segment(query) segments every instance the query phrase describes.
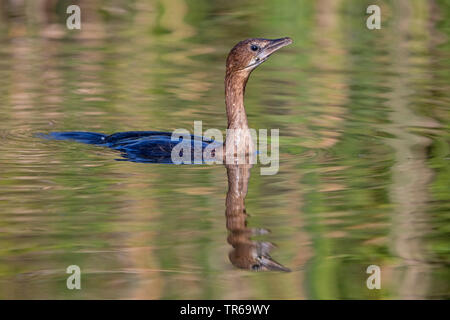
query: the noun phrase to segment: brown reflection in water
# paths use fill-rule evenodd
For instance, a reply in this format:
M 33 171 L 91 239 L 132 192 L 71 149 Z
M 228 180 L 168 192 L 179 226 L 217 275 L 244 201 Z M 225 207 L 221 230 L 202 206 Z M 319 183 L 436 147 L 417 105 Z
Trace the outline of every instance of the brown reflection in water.
M 245 207 L 245 198 L 247 194 L 250 175 L 252 165 L 244 164 L 240 165 L 226 165 L 228 180 L 228 190 L 226 198 L 226 226 L 229 231 L 228 242 L 233 248 L 229 254 L 229 258 L 232 264 L 238 268 L 256 271 L 283 271 L 288 272 L 290 270 L 272 259 L 269 253 L 276 246 L 269 242 L 251 240 L 251 236 L 265 234 L 269 232 L 268 230 L 256 228 L 248 228 L 246 223 L 247 215 Z
M 311 104 L 316 106 L 309 111 L 313 114 L 305 125 L 296 124 L 289 128 L 290 132 L 294 133 L 299 137 L 308 137 L 299 144 L 305 148 L 318 149 L 328 149 L 333 147 L 341 138 L 349 100 L 349 90 L 347 82 L 347 76 L 338 69 L 345 64 L 348 55 L 344 43 L 342 28 L 339 22 L 339 9 L 344 1 L 338 0 L 319 0 L 314 2 L 315 10 L 315 24 L 314 33 L 316 41 L 314 49 L 314 54 L 310 56 L 311 64 L 315 70 L 308 79 L 308 87 Z
M 410 107 L 410 100 L 413 93 L 413 83 L 418 72 L 412 72 L 419 67 L 413 63 L 418 60 L 422 64 L 430 63 L 425 56 L 417 57 L 412 56 L 412 45 L 409 40 L 414 33 L 416 35 L 427 31 L 426 25 L 417 25 L 418 21 L 412 21 L 412 9 L 408 1 L 397 1 L 396 6 L 397 12 L 399 13 L 394 25 L 396 32 L 392 34 L 392 41 L 397 44 L 392 50 L 393 70 L 401 75 L 391 83 L 392 91 L 389 97 L 389 104 L 391 108 L 389 132 L 396 136 L 389 141 L 395 152 L 396 162 L 392 169 L 392 177 L 391 196 L 396 205 L 396 213 L 393 220 L 392 236 L 393 240 L 393 249 L 400 259 L 400 263 L 395 270 L 396 278 L 396 294 L 398 299 L 423 299 L 429 296 L 432 265 L 430 255 L 426 248 L 425 235 L 430 231 L 429 219 L 426 214 L 429 197 L 427 189 L 432 178 L 432 172 L 426 163 L 427 155 L 427 149 L 432 142 L 430 138 L 409 131 L 408 126 L 413 125 L 424 130 L 439 127 L 435 121 L 417 115 Z M 429 39 L 421 35 L 420 39 Z

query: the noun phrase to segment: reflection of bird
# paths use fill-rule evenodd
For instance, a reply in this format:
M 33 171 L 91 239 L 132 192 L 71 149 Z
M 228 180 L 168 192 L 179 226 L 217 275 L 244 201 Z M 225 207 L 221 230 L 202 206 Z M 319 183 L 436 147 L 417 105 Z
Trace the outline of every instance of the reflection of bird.
M 253 153 L 253 144 L 248 129 L 247 118 L 244 107 L 244 97 L 245 87 L 250 74 L 254 69 L 268 59 L 271 54 L 292 42 L 291 38 L 269 39 L 252 38 L 239 42 L 229 53 L 226 64 L 225 91 L 225 97 L 228 122 L 228 129 L 244 129 L 235 131 L 230 130 L 231 134 L 227 135 L 226 146 L 231 146 L 234 154 L 246 154 Z M 45 135 L 39 135 L 40 137 L 57 140 L 72 140 L 84 143 L 108 147 L 120 151 L 125 159 L 136 162 L 153 162 L 172 163 L 171 156 L 172 150 L 182 139 L 172 141 L 170 132 L 139 131 L 121 132 L 110 135 L 88 132 L 55 132 Z M 208 139 L 202 138 L 202 150 L 212 142 Z
M 269 242 L 264 242 L 251 240 L 251 236 L 267 234 L 270 231 L 263 229 L 252 229 L 247 227 L 246 222 L 247 215 L 245 207 L 245 198 L 247 194 L 251 165 L 242 164 L 240 165 L 226 165 L 228 180 L 228 190 L 226 200 L 226 224 L 229 231 L 228 242 L 233 248 L 229 254 L 229 258 L 232 264 L 238 268 L 256 271 L 291 271 L 272 259 L 269 253 L 276 246 Z
M 233 250 L 229 254 L 229 258 L 233 265 L 239 268 L 255 271 L 280 271 L 289 272 L 290 270 L 272 259 L 269 253 L 276 246 L 269 242 L 252 241 L 250 238 L 251 233 L 247 233 L 246 236 L 239 240 L 237 235 L 232 231 L 227 241 L 233 246 Z

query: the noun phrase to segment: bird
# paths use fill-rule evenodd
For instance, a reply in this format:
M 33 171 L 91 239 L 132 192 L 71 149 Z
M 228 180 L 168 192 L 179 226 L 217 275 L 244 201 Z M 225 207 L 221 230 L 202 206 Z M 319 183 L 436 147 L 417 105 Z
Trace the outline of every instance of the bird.
M 230 154 L 254 154 L 255 147 L 249 131 L 248 123 L 244 105 L 245 88 L 251 72 L 263 63 L 275 52 L 281 48 L 292 43 L 292 39 L 288 37 L 273 39 L 251 38 L 241 41 L 234 46 L 229 53 L 226 60 L 225 87 L 225 103 L 228 122 L 226 139 L 224 145 L 216 143 L 213 155 L 226 160 L 230 158 Z M 82 143 L 96 145 L 110 148 L 120 152 L 123 160 L 135 162 L 166 163 L 174 163 L 172 156 L 172 151 L 184 138 L 173 139 L 171 132 L 149 131 L 136 131 L 120 132 L 108 135 L 103 133 L 76 131 L 70 132 L 51 132 L 47 134 L 37 134 L 38 137 L 53 140 L 71 140 Z M 212 139 L 190 135 L 190 139 L 193 147 L 195 140 L 201 141 L 202 150 L 216 142 Z M 194 157 L 193 151 L 190 158 Z

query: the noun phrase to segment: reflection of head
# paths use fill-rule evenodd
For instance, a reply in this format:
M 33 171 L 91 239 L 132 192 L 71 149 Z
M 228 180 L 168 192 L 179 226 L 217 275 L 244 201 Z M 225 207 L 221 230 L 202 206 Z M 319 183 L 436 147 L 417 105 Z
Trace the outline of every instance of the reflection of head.
M 236 243 L 232 250 L 229 254 L 229 258 L 232 264 L 238 268 L 250 270 L 255 271 L 280 271 L 289 272 L 290 270 L 272 259 L 269 253 L 272 248 L 274 248 L 273 244 L 269 242 L 262 242 L 250 241 L 248 242 Z
M 272 259 L 269 253 L 276 246 L 269 242 L 263 242 L 251 240 L 251 236 L 267 234 L 270 231 L 263 229 L 251 229 L 247 227 L 246 222 L 247 216 L 244 201 L 247 194 L 247 190 L 251 166 L 249 165 L 227 165 L 228 184 L 228 190 L 226 200 L 226 224 L 229 231 L 228 242 L 233 248 L 229 254 L 229 258 L 232 264 L 239 268 L 254 271 L 282 271 L 286 272 L 290 270 Z

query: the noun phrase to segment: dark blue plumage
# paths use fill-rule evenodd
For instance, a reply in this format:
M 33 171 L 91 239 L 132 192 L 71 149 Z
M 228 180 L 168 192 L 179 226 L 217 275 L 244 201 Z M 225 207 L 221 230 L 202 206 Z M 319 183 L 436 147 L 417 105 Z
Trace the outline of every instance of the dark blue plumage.
M 48 134 L 38 134 L 38 137 L 53 140 L 70 140 L 82 143 L 96 145 L 106 147 L 120 151 L 124 160 L 135 162 L 152 163 L 173 163 L 171 155 L 173 149 L 177 144 L 183 140 L 183 137 L 173 141 L 172 138 L 172 133 L 168 132 L 146 131 L 133 131 L 116 133 L 109 135 L 91 132 L 82 132 L 77 131 L 73 132 L 52 132 Z M 202 151 L 207 146 L 215 142 L 211 140 L 191 135 L 191 161 L 194 162 L 194 142 L 196 138 L 201 143 Z M 220 146 L 219 142 L 216 147 Z

